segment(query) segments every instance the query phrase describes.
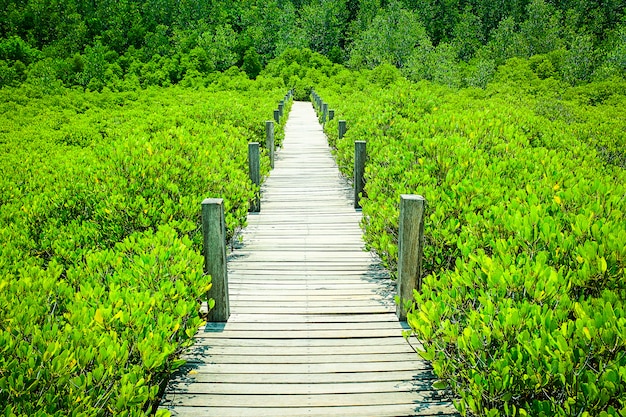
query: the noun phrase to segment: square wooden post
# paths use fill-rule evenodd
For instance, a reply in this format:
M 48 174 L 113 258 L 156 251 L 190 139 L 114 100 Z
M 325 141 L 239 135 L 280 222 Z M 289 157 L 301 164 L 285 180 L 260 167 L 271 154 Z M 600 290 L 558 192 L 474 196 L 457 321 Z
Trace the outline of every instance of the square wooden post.
M 229 297 L 226 256 L 226 237 L 223 199 L 219 198 L 207 198 L 202 203 L 202 224 L 204 248 L 204 272 L 211 276 L 212 287 L 210 292 L 215 302 L 214 308 L 209 311 L 208 321 L 213 322 L 226 322 L 230 315 Z
M 404 306 L 405 300 L 413 300 L 413 290 L 417 288 L 418 292 L 421 288 L 421 282 L 423 247 L 424 213 L 426 200 L 421 195 L 401 195 L 400 208 L 398 251 L 398 262 L 397 293 L 399 297 L 399 303 L 396 310 L 399 320 L 405 321 L 407 317 L 407 312 Z
M 260 197 L 260 151 L 258 142 L 249 143 L 248 151 L 249 173 L 250 180 L 254 184 L 257 189 L 255 191 L 255 196 L 251 204 L 249 211 L 252 212 L 259 212 L 261 208 Z
M 353 174 L 354 176 L 353 180 L 354 184 L 354 208 L 356 209 L 361 208 L 360 201 L 360 194 L 362 194 L 364 189 L 364 173 L 365 165 L 367 157 L 366 148 L 366 141 L 355 141 L 354 146 L 355 146 L 354 155 L 354 170 Z

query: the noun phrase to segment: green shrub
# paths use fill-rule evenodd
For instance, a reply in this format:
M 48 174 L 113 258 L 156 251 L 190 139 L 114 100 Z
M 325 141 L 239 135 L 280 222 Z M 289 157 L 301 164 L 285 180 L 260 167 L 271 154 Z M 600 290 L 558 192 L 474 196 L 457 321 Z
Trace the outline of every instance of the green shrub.
M 364 84 L 361 89 L 346 89 L 342 79 L 315 89 L 336 111 L 336 119 L 347 119 L 348 131 L 343 141 L 337 139 L 335 122 L 325 125 L 340 168 L 351 176 L 354 140 L 367 140 L 366 197 L 362 202 L 366 245 L 380 256 L 394 274 L 397 262 L 399 194 L 422 194 L 429 204 L 425 223 L 424 276 L 421 294 L 416 291 L 408 321 L 414 335 L 424 344 L 419 353 L 430 361 L 442 382 L 456 393 L 461 414 L 521 416 L 620 415 L 626 414 L 626 317 L 624 308 L 626 257 L 626 175 L 621 164 L 625 146 L 622 83 L 617 81 L 570 88 L 549 77 L 542 81 L 535 71 L 551 59 L 511 59 L 496 72 L 495 81 L 482 90 L 468 89 L 457 92 L 425 82 L 415 84 L 399 79 L 383 88 L 374 84 Z
M 260 89 L 243 75 L 248 86 L 246 91 L 164 88 L 117 93 L 108 91 L 87 93 L 57 87 L 58 94 L 47 94 L 42 86 L 32 85 L 0 90 L 0 110 L 4 122 L 0 130 L 0 261 L 0 413 L 4 415 L 148 415 L 170 373 L 183 363 L 177 357 L 190 343 L 200 324 L 199 308 L 210 287 L 210 278 L 202 273 L 200 202 L 207 197 L 224 197 L 228 238 L 245 224 L 249 203 L 254 191 L 247 174 L 247 142 L 265 142 L 265 122 L 284 93 L 284 89 Z M 242 76 L 238 73 L 224 76 L 224 83 L 238 83 Z M 262 172 L 267 174 L 270 162 L 263 157 Z M 280 124 L 275 130 L 279 137 L 283 130 Z

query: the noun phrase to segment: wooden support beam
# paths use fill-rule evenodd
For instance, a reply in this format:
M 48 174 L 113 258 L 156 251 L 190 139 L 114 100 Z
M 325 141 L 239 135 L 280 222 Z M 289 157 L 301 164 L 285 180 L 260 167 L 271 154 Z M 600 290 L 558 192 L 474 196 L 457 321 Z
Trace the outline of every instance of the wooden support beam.
M 344 120 L 339 120 L 338 131 L 338 135 L 339 139 L 342 139 L 344 136 L 347 130 L 346 121 Z
M 365 181 L 364 180 L 364 175 L 365 165 L 367 157 L 366 148 L 366 141 L 355 141 L 354 162 L 354 172 L 353 170 L 354 178 L 354 205 L 355 209 L 361 208 L 360 201 L 360 195 L 363 193 Z
M 400 321 L 405 321 L 407 317 L 407 311 L 404 305 L 406 300 L 413 300 L 413 290 L 421 291 L 421 285 L 422 261 L 423 249 L 424 213 L 426 201 L 421 195 L 401 195 L 400 205 L 398 261 L 397 293 L 399 297 L 399 303 L 396 308 L 396 313 Z
M 270 165 L 273 170 L 275 161 L 275 146 L 274 125 L 274 121 L 266 121 L 265 127 L 266 129 L 266 147 L 268 151 L 270 159 Z
M 208 321 L 213 322 L 227 322 L 230 315 L 230 309 L 227 272 L 226 255 L 226 237 L 223 199 L 219 198 L 207 198 L 202 203 L 202 222 L 204 250 L 204 273 L 211 276 L 212 287 L 209 294 L 215 301 L 215 307 L 209 311 Z
M 254 184 L 256 188 L 255 192 L 255 196 L 251 204 L 249 211 L 252 212 L 259 212 L 261 207 L 260 206 L 260 190 L 259 192 L 260 184 L 260 151 L 258 142 L 249 143 L 248 151 L 249 173 L 250 180 Z

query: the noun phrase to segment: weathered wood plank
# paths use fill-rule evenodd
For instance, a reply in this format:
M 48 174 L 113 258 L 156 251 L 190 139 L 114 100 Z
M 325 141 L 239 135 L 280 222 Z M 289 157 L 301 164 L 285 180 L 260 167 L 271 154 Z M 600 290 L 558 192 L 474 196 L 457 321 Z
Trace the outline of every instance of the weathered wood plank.
M 239 407 L 243 404 L 252 408 L 263 408 L 269 404 L 285 407 L 329 407 L 375 405 L 406 404 L 415 404 L 419 402 L 440 402 L 441 396 L 434 391 L 419 391 L 412 392 L 379 393 L 375 395 L 371 393 L 344 394 L 296 395 L 229 395 L 213 394 L 199 395 L 177 393 L 169 402 L 173 404 L 183 404 L 189 406 L 226 406 Z
M 192 382 L 218 384 L 222 383 L 227 384 L 328 384 L 357 383 L 418 381 L 431 385 L 436 379 L 435 375 L 429 370 L 392 371 L 384 372 L 335 373 L 301 374 L 290 373 L 286 374 L 277 373 L 271 374 L 241 374 L 231 373 L 225 374 L 198 372 L 191 366 L 186 366 L 178 373 L 179 377 L 173 384 L 180 382 L 190 383 Z
M 186 359 L 196 355 L 204 355 L 208 354 L 212 357 L 216 355 L 239 355 L 247 357 L 253 362 L 254 356 L 264 351 L 255 346 L 239 346 L 235 345 L 221 346 L 214 346 L 209 339 L 203 343 L 199 339 L 197 345 L 200 349 L 191 348 L 182 358 Z M 415 355 L 412 349 L 406 344 L 394 344 L 392 345 L 368 345 L 334 346 L 332 349 L 333 354 L 341 355 L 354 354 L 381 355 L 399 353 L 407 353 Z M 290 347 L 276 346 L 271 349 L 273 354 L 281 356 L 316 355 L 327 355 L 329 350 L 327 346 L 294 346 Z
M 242 302 L 251 301 L 261 298 L 267 302 L 280 302 L 286 299 L 300 302 L 309 300 L 316 301 L 328 300 L 334 303 L 340 303 L 348 300 L 373 301 L 384 302 L 392 300 L 389 297 L 370 293 L 360 294 L 345 294 L 341 295 L 317 294 L 312 293 L 302 294 L 299 292 L 284 292 L 277 294 L 273 292 L 266 292 L 266 294 L 258 294 L 255 296 L 246 292 L 239 294 L 230 293 L 231 300 L 237 300 Z
M 272 315 L 250 314 L 233 313 L 231 316 L 233 322 L 268 323 L 335 323 L 339 322 L 344 323 L 353 323 L 366 322 L 370 323 L 380 321 L 388 322 L 398 324 L 395 314 L 371 314 L 349 315 L 316 315 L 296 316 Z
M 290 365 L 313 364 L 346 363 L 358 364 L 388 362 L 419 362 L 415 353 L 406 353 L 375 354 L 353 354 L 311 355 L 307 354 L 301 355 L 253 355 L 249 356 L 235 355 L 229 355 L 225 354 L 221 355 L 211 354 L 210 358 L 198 357 L 196 356 L 187 358 L 189 364 L 203 363 L 207 359 L 212 364 L 229 364 L 248 365 L 252 368 L 262 364 Z
M 204 344 L 208 346 L 256 346 L 260 348 L 287 347 L 325 347 L 331 349 L 338 346 L 382 346 L 398 344 L 406 344 L 405 340 L 400 336 L 394 337 L 381 337 L 379 338 L 373 337 L 361 339 L 305 339 L 307 338 L 293 339 L 265 339 L 257 337 L 251 333 L 248 338 L 236 339 L 231 339 L 226 337 L 220 338 L 197 338 L 197 344 Z
M 342 407 L 321 407 L 311 408 L 305 407 L 277 408 L 279 407 L 248 408 L 243 405 L 237 408 L 219 407 L 196 407 L 180 406 L 172 409 L 172 417 L 204 417 L 209 416 L 232 417 L 302 417 L 303 415 L 321 417 L 333 416 L 352 417 L 370 417 L 374 416 L 381 417 L 414 416 L 418 417 L 425 416 L 431 416 L 452 415 L 456 413 L 450 403 L 429 403 L 427 404 L 410 404 L 374 405 Z
M 391 328 L 396 327 L 396 333 L 393 334 L 395 337 L 402 328 L 397 322 L 393 327 L 389 322 L 358 322 L 354 323 L 342 322 L 324 322 L 302 323 L 280 322 L 248 323 L 250 322 L 236 322 L 232 321 L 223 325 L 220 323 L 207 323 L 202 329 L 207 332 L 214 331 L 244 331 L 244 330 L 261 332 L 266 331 L 312 330 L 362 330 L 383 329 L 387 330 Z
M 207 394 L 236 395 L 245 392 L 250 395 L 323 395 L 373 393 L 377 395 L 381 393 L 400 392 L 415 392 L 432 390 L 433 380 L 406 381 L 405 380 L 378 382 L 334 383 L 271 384 L 245 383 L 222 383 L 218 384 L 200 383 L 192 378 L 190 381 L 183 381 L 173 386 L 173 392 L 184 394 Z
M 279 330 L 261 331 L 239 330 L 226 330 L 224 333 L 220 332 L 206 332 L 198 333 L 197 338 L 221 338 L 225 337 L 232 338 L 250 338 L 252 334 L 256 337 L 261 338 L 287 339 L 298 338 L 327 339 L 352 338 L 389 337 L 393 337 L 399 333 L 399 329 L 359 329 L 353 330 L 343 329 L 341 330 Z
M 363 307 L 359 306 L 355 307 L 313 307 L 291 308 L 283 308 L 275 306 L 261 307 L 250 307 L 243 304 L 237 306 L 237 311 L 244 313 L 252 313 L 257 312 L 263 314 L 366 314 L 375 312 L 384 313 L 396 310 L 393 306 L 385 306 Z

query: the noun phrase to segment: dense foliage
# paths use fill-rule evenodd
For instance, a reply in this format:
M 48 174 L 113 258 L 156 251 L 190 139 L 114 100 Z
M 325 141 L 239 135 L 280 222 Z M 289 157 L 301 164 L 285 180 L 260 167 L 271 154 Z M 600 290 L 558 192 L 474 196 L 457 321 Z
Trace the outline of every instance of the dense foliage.
M 211 285 L 210 277 L 203 274 L 200 252 L 200 202 L 207 197 L 224 197 L 229 237 L 244 225 L 250 201 L 255 192 L 247 174 L 247 142 L 265 142 L 265 123 L 286 90 L 267 88 L 267 80 L 252 81 L 235 71 L 217 77 L 208 88 L 193 89 L 177 87 L 122 93 L 86 93 L 59 87 L 53 94 L 31 85 L 0 91 L 0 111 L 3 122 L 0 131 L 0 269 L 0 414 L 5 415 L 142 415 L 149 412 L 168 374 L 182 364 L 177 358 L 200 326 L 199 306 Z M 267 173 L 270 161 L 263 157 L 262 170 Z
M 626 73 L 626 31 L 624 2 L 619 0 L 592 2 L 581 0 L 504 0 L 495 2 L 488 0 L 247 0 L 232 1 L 162 0 L 86 1 L 82 0 L 2 0 L 0 4 L 0 86 L 18 84 L 24 81 L 47 83 L 55 79 L 67 86 L 74 85 L 98 91 L 105 86 L 119 90 L 138 86 L 174 84 L 237 66 L 254 79 L 267 62 L 290 48 L 307 48 L 325 55 L 337 63 L 345 62 L 353 68 L 371 68 L 386 62 L 400 68 L 413 80 L 427 79 L 457 87 L 467 85 L 485 85 L 500 64 L 510 58 L 552 53 L 550 71 L 555 71 L 571 85 Z
M 354 140 L 366 140 L 368 151 L 363 224 L 368 244 L 393 271 L 397 261 L 398 210 L 400 194 L 424 194 L 428 204 L 425 232 L 424 280 L 421 293 L 416 292 L 408 322 L 425 347 L 419 354 L 431 361 L 438 376 L 458 395 L 460 411 L 483 416 L 626 415 L 626 134 L 626 83 L 618 79 L 575 87 L 543 73 L 550 58 L 544 55 L 525 60 L 512 58 L 495 73 L 494 81 L 484 89 L 469 88 L 458 91 L 427 82 L 413 83 L 404 79 L 392 65 L 361 73 L 344 71 L 320 80 L 316 90 L 337 114 L 325 127 L 341 168 L 351 176 Z M 338 119 L 347 119 L 348 132 L 344 139 L 337 140 Z
M 306 99 L 314 87 L 337 113 L 325 127 L 342 171 L 351 174 L 353 140 L 367 140 L 369 155 L 363 224 L 367 243 L 393 272 L 397 261 L 398 198 L 401 193 L 422 193 L 428 202 L 423 292 L 416 294 L 408 321 L 441 379 L 458 394 L 460 411 L 480 415 L 626 415 L 626 246 L 626 120 L 626 10 L 624 1 L 544 0 L 313 0 L 173 1 L 0 0 L 0 397 L 0 412 L 6 415 L 142 415 L 150 410 L 167 375 L 181 363 L 176 357 L 190 342 L 201 320 L 197 308 L 211 284 L 200 268 L 199 203 L 204 197 L 224 196 L 229 238 L 243 225 L 253 190 L 246 173 L 247 141 L 264 142 L 264 123 L 287 88 L 293 88 L 297 99 Z M 337 139 L 337 120 L 348 120 L 347 138 Z

